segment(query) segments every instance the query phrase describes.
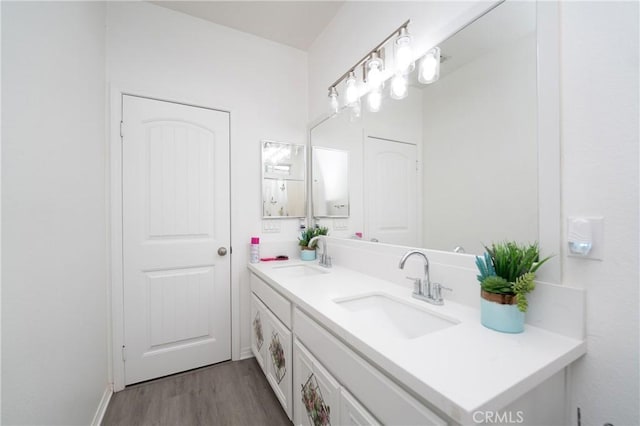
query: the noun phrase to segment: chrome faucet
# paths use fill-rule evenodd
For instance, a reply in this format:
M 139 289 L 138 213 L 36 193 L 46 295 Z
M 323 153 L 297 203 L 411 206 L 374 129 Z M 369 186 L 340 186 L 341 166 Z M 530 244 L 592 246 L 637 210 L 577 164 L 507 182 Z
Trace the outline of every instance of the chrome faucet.
M 322 243 L 322 252 L 320 255 L 319 265 L 328 268 L 332 268 L 332 262 L 331 258 L 328 254 L 328 248 L 326 238 L 321 238 L 325 236 L 320 235 L 312 238 L 311 239 L 308 244 L 311 246 L 317 241 Z
M 412 294 L 413 297 L 436 305 L 443 305 L 444 301 L 441 294 L 443 289 L 448 290 L 452 289 L 445 287 L 438 283 L 432 283 L 430 279 L 429 266 L 429 261 L 426 255 L 422 252 L 418 250 L 410 250 L 403 255 L 399 263 L 399 268 L 404 270 L 404 266 L 408 258 L 413 255 L 417 255 L 423 258 L 424 264 L 424 274 L 423 278 L 416 278 L 408 277 L 406 278 L 414 280 L 414 290 Z

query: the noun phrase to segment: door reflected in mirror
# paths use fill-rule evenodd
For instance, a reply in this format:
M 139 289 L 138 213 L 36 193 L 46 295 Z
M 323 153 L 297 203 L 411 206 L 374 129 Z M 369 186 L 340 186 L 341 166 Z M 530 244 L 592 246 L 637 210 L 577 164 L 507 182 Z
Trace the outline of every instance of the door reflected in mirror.
M 304 217 L 306 213 L 306 153 L 305 146 L 271 141 L 262 141 L 262 186 L 263 218 L 287 218 Z
M 538 154 L 537 135 L 536 2 L 505 2 L 440 44 L 442 59 L 439 80 L 431 84 L 419 84 L 414 75 L 407 98 L 393 100 L 386 94 L 380 111 L 375 113 L 363 110 L 360 120 L 351 119 L 349 108 L 315 126 L 311 132 L 311 145 L 348 150 L 350 160 L 349 185 L 351 200 L 348 229 L 332 230 L 331 236 L 348 237 L 362 231 L 365 239 L 446 251 L 463 250 L 467 253 L 481 254 L 484 244 L 507 239 L 527 242 L 538 241 Z M 403 144 L 415 151 L 416 165 L 409 160 L 390 154 L 380 141 L 391 141 L 390 149 Z M 320 224 L 331 227 L 331 220 Z
M 349 155 L 348 151 L 315 146 L 312 149 L 312 187 L 313 213 L 314 217 L 331 217 L 344 218 L 349 217 Z

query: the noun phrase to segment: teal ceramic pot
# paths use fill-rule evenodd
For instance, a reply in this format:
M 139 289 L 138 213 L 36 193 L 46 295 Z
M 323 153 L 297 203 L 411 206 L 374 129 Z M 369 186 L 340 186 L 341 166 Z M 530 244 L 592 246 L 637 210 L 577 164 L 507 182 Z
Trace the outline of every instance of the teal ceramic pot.
M 513 296 L 493 294 L 481 290 L 481 323 L 486 327 L 500 332 L 509 333 L 522 333 L 524 329 L 525 314 L 518 309 L 516 302 L 516 298 Z
M 301 260 L 308 261 L 312 261 L 316 259 L 316 252 L 315 248 L 314 250 L 301 249 L 300 252 L 300 256 Z

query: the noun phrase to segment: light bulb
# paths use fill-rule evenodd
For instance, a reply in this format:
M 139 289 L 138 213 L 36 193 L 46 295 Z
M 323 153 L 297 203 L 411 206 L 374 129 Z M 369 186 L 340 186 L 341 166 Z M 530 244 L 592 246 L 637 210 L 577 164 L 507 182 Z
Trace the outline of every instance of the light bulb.
M 369 69 L 368 74 L 368 82 L 370 87 L 373 88 L 378 88 L 380 85 L 382 81 L 382 72 L 380 69 L 378 64 L 372 64 Z
M 419 82 L 426 84 L 432 83 L 438 80 L 439 76 L 440 68 L 440 47 L 435 47 L 428 52 L 422 60 L 420 64 L 419 77 Z
M 368 86 L 372 90 L 376 90 L 382 87 L 383 82 L 382 77 L 383 66 L 384 64 L 378 53 L 379 52 L 372 52 L 371 56 L 366 65 L 367 69 L 366 78 Z
M 329 91 L 329 101 L 330 113 L 334 114 L 338 113 L 339 109 L 338 96 L 337 89 L 336 91 L 335 87 L 331 87 Z
M 394 60 L 396 72 L 406 74 L 412 72 L 415 67 L 412 56 L 411 41 L 411 37 L 405 27 L 401 29 L 399 34 L 394 43 Z
M 398 99 L 396 100 L 402 99 L 406 97 L 408 93 L 408 82 L 406 77 L 399 73 L 393 77 L 391 82 L 390 91 L 390 96 L 394 99 Z
M 381 90 L 377 89 L 379 90 L 374 90 L 369 93 L 367 97 L 367 102 L 369 111 L 373 112 L 377 112 L 379 111 L 381 106 L 382 96 Z
M 358 93 L 357 82 L 354 71 L 351 71 L 345 83 L 345 101 L 346 105 L 350 106 L 355 103 L 358 99 Z

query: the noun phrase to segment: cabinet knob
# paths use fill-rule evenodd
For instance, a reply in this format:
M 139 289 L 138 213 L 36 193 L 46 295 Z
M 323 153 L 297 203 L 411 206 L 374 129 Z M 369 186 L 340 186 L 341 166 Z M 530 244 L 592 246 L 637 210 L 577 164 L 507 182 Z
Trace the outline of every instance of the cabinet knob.
M 227 253 L 227 249 L 224 247 L 220 247 L 217 251 L 218 255 L 221 256 L 225 256 Z

